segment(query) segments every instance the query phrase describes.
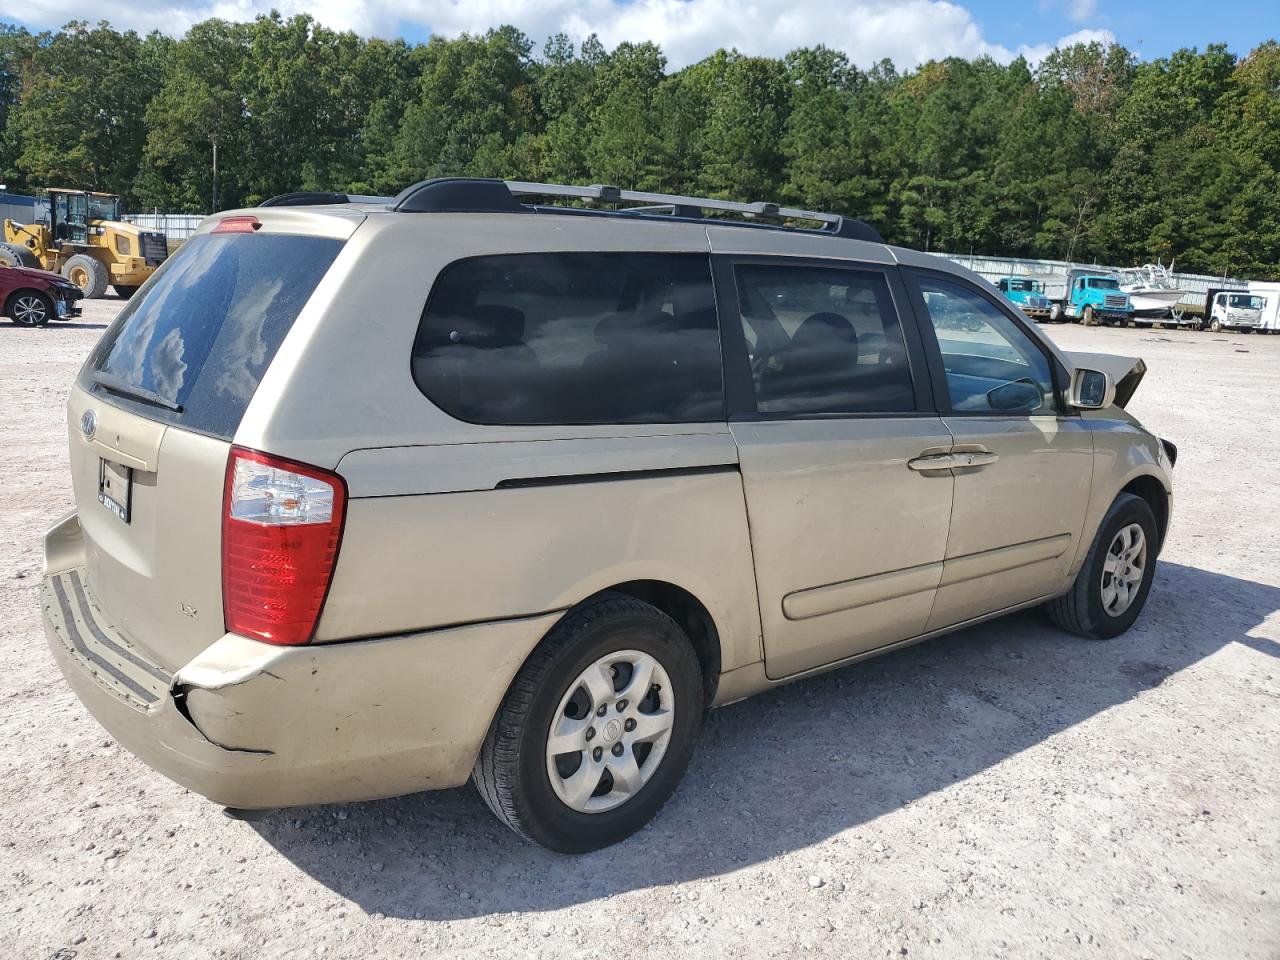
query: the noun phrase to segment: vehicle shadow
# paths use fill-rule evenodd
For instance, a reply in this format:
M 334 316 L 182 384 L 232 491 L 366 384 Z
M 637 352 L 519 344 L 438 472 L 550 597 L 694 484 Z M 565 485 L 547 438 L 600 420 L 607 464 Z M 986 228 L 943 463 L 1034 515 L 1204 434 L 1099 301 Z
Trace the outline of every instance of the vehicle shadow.
M 643 832 L 620 845 L 582 857 L 564 857 L 523 842 L 496 821 L 471 787 L 377 802 L 278 811 L 252 827 L 301 870 L 371 914 L 451 920 L 514 911 L 544 911 L 629 891 L 728 872 L 824 840 L 989 767 L 1160 683 L 1233 642 L 1280 657 L 1280 642 L 1256 629 L 1280 607 L 1280 588 L 1162 562 L 1146 611 L 1129 633 L 1109 643 L 1090 642 L 1055 631 L 1037 610 L 1017 614 L 762 695 L 710 714 L 687 776 L 669 804 Z

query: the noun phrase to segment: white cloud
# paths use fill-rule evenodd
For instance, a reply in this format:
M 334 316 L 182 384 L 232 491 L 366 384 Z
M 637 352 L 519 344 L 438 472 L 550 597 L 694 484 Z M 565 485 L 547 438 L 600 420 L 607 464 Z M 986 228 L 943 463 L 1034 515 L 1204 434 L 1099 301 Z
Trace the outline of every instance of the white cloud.
M 1068 14 L 1074 22 L 1080 23 L 1094 16 L 1097 9 L 1097 0 L 1071 0 L 1068 4 Z
M 1027 43 L 1014 50 L 988 41 L 967 7 L 944 0 L 713 0 L 392 0 L 189 0 L 168 6 L 154 0 L 137 0 L 102 11 L 88 9 L 83 0 L 29 0 L 21 9 L 23 22 L 38 28 L 54 28 L 71 19 L 94 19 L 105 13 L 116 27 L 179 34 L 194 23 L 212 16 L 243 21 L 274 7 L 286 15 L 306 12 L 328 26 L 384 37 L 396 37 L 407 23 L 447 36 L 481 31 L 505 23 L 514 24 L 539 44 L 549 35 L 562 31 L 579 42 L 594 31 L 609 48 L 623 41 L 653 40 L 662 46 L 671 68 L 683 67 L 724 46 L 755 55 L 778 56 L 797 47 L 822 44 L 845 51 L 854 63 L 864 67 L 888 56 L 900 67 L 911 67 L 935 57 L 989 55 L 1004 63 L 1019 54 L 1038 61 L 1058 43 Z M 1072 0 L 1072 10 L 1092 8 L 1096 0 Z M 1080 31 L 1091 35 L 1111 37 L 1106 32 Z
M 1106 45 L 1114 43 L 1116 39 L 1113 33 L 1108 30 L 1082 29 L 1067 35 L 1052 44 L 1023 45 L 1019 47 L 1018 52 L 1034 65 L 1040 62 L 1055 48 L 1063 48 L 1078 44 L 1085 44 L 1096 42 Z

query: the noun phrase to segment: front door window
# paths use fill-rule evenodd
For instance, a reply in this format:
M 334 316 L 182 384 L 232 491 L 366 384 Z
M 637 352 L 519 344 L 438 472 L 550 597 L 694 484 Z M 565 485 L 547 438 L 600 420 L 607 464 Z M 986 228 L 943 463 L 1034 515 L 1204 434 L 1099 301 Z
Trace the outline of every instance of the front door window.
M 1061 412 L 1048 356 L 1014 320 L 975 290 L 945 279 L 925 275 L 918 282 L 941 352 L 952 410 L 962 413 L 1052 415 Z

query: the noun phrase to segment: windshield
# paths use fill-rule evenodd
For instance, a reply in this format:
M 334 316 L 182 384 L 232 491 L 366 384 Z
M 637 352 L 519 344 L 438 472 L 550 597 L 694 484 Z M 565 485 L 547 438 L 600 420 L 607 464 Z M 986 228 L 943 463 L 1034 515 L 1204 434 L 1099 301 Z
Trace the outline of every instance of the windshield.
M 1093 278 L 1089 280 L 1089 286 L 1098 289 L 1107 289 L 1114 290 L 1119 289 L 1119 285 L 1116 280 L 1109 278 Z
M 1260 310 L 1263 305 L 1262 298 L 1258 296 L 1240 295 L 1231 295 L 1229 302 L 1230 308 Z
M 334 239 L 275 234 L 201 234 L 186 242 L 120 314 L 91 354 L 82 374 L 82 387 L 147 416 L 230 440 L 261 378 L 291 326 L 343 244 Z
M 102 220 L 115 221 L 119 220 L 119 198 L 112 196 L 108 197 L 89 195 L 88 200 L 88 215 L 90 220 Z
M 1033 292 L 1041 292 L 1043 288 L 1041 283 L 1027 279 L 1012 279 L 1007 281 L 1007 289 L 1012 291 Z

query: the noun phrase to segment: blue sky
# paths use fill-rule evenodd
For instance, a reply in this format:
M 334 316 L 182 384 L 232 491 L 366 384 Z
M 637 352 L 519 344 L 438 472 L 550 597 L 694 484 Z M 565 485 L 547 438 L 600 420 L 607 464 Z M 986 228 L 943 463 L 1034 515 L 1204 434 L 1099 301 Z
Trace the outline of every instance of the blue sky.
M 973 0 L 965 4 L 982 26 L 987 39 L 1012 48 L 1029 37 L 1068 34 L 1082 25 L 1111 31 L 1119 42 L 1150 59 L 1161 58 L 1182 47 L 1203 47 L 1221 41 L 1242 55 L 1265 39 L 1280 38 L 1280 0 L 1232 0 L 1192 2 L 1185 0 L 1132 0 L 1124 3 L 1101 1 L 1083 6 L 1094 11 L 1078 21 L 1072 19 L 1072 3 L 1038 3 L 1034 0 Z
M 0 18 L 36 29 L 54 28 L 69 20 L 108 16 L 116 26 L 178 34 L 191 24 L 212 15 L 244 20 L 274 7 L 286 14 L 308 12 L 327 25 L 369 35 L 424 41 L 434 32 L 450 36 L 512 22 L 539 43 L 558 30 L 578 40 L 596 31 L 608 47 L 624 40 L 654 40 L 662 45 L 672 67 L 681 67 L 725 45 L 752 54 L 777 56 L 794 47 L 822 43 L 846 51 L 862 67 L 888 56 L 903 68 L 936 57 L 990 55 L 1005 62 L 1019 53 L 1037 61 L 1058 44 L 1082 40 L 1116 40 L 1152 60 L 1182 47 L 1224 42 L 1241 55 L 1263 40 L 1280 35 L 1280 0 L 1166 0 L 890 0 L 642 0 L 234 0 L 135 0 L 107 7 L 75 0 L 0 0 Z

